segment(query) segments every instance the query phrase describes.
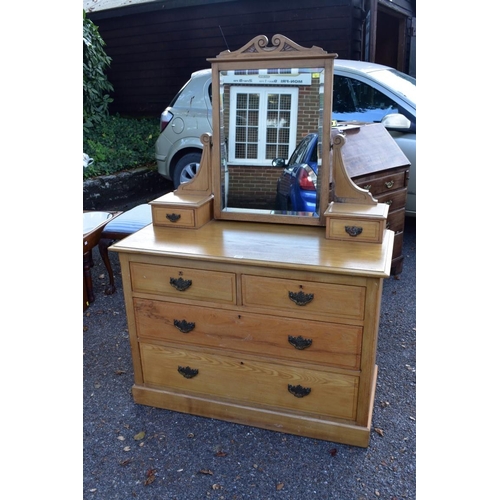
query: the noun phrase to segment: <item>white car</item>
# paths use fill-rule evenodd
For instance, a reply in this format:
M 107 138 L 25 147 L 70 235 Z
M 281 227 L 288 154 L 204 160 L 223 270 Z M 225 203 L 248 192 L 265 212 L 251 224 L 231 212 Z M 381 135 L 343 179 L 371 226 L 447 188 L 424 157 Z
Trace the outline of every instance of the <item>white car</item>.
M 416 79 L 387 66 L 367 62 L 336 59 L 334 63 L 334 90 L 332 119 L 340 121 L 382 122 L 411 163 L 406 210 L 406 215 L 416 216 Z M 156 159 L 159 173 L 166 178 L 173 181 L 175 188 L 194 177 L 198 171 L 202 149 L 200 137 L 203 133 L 212 132 L 212 94 L 211 69 L 196 71 L 161 115 L 161 131 L 156 143 Z

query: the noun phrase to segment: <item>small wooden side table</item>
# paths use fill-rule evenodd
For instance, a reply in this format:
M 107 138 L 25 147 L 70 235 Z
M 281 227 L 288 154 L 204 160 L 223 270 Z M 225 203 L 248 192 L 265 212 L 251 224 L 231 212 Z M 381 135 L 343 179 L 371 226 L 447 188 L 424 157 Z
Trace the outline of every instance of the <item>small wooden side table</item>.
M 103 230 L 106 224 L 122 213 L 118 211 L 109 212 L 95 211 L 83 211 L 83 281 L 84 285 L 83 290 L 83 310 L 85 311 L 88 307 L 95 299 L 93 291 L 92 277 L 90 270 L 93 264 L 92 259 L 92 250 L 99 242 Z

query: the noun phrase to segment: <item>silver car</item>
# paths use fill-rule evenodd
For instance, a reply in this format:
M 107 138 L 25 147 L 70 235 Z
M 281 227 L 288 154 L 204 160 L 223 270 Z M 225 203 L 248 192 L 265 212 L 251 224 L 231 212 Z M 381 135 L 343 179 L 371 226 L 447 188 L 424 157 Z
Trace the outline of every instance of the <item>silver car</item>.
M 387 66 L 367 62 L 336 59 L 334 63 L 334 100 L 332 118 L 338 122 L 345 121 L 382 122 L 411 163 L 406 212 L 410 216 L 416 216 L 416 79 Z M 175 189 L 181 183 L 189 180 L 195 176 L 199 167 L 202 149 L 200 137 L 203 133 L 212 132 L 212 98 L 211 69 L 196 71 L 161 115 L 161 131 L 156 143 L 156 158 L 159 174 L 173 181 Z
M 212 132 L 212 98 L 211 69 L 193 72 L 190 80 L 184 85 L 161 115 L 160 134 L 156 143 L 156 159 L 159 173 L 164 177 L 173 181 L 175 188 L 194 177 L 198 170 L 203 146 L 199 138 L 203 133 Z

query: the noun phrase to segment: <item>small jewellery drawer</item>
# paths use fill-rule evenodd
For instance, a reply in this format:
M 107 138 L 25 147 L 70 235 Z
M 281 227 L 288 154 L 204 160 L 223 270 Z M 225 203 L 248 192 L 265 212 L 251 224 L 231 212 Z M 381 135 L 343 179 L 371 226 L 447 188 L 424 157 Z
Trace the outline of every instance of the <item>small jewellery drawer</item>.
M 376 243 L 380 243 L 383 238 L 383 234 L 386 224 L 386 220 L 375 220 L 371 221 L 356 219 L 337 219 L 331 218 L 328 220 L 327 233 L 327 239 L 350 240 L 355 240 L 359 242 Z
M 365 296 L 365 288 L 357 286 L 293 280 L 246 275 L 242 275 L 242 286 L 243 306 L 255 306 L 272 310 L 278 310 L 282 312 L 291 311 L 312 319 L 325 315 L 362 320 L 364 316 Z
M 331 239 L 365 243 L 382 243 L 388 214 L 390 209 L 387 205 L 380 203 L 369 205 L 349 203 L 339 203 L 331 202 L 328 207 L 325 213 L 326 223 L 326 238 Z
M 141 342 L 145 339 L 195 346 L 244 352 L 274 358 L 279 358 L 351 369 L 359 369 L 360 365 L 362 327 L 325 322 L 301 320 L 235 311 L 216 310 L 205 307 L 134 298 L 134 307 L 138 336 Z
M 305 413 L 354 420 L 356 416 L 356 408 L 359 378 L 355 376 L 314 370 L 235 357 L 211 354 L 202 351 L 186 350 L 141 343 L 141 353 L 144 383 L 149 387 L 165 388 L 207 396 L 218 397 L 236 401 L 240 404 L 257 404 L 300 411 Z
M 177 298 L 233 304 L 236 302 L 236 278 L 234 274 L 223 272 L 202 270 L 170 266 L 166 266 L 135 262 L 131 262 L 130 267 L 132 290 L 136 292 L 153 293 Z
M 369 190 L 374 196 L 376 199 L 378 194 L 384 193 L 402 188 L 406 186 L 406 170 L 398 172 L 394 172 L 386 176 L 373 178 L 367 177 L 368 178 L 355 179 L 354 182 L 361 188 Z
M 153 224 L 157 226 L 195 227 L 195 213 L 194 209 L 185 209 L 166 207 L 152 207 L 152 212 Z
M 183 194 L 176 194 L 176 192 L 171 192 L 150 202 L 152 213 L 153 225 L 157 226 L 187 228 L 199 228 L 208 222 L 213 218 L 213 196 L 202 196 Z

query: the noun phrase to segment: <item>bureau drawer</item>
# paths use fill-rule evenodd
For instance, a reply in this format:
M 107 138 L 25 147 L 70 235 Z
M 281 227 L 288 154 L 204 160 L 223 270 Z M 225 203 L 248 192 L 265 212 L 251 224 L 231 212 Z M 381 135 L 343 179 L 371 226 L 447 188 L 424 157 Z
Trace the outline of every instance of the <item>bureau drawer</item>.
M 385 194 L 386 192 L 393 191 L 406 187 L 406 170 L 398 172 L 394 172 L 381 177 L 373 177 L 369 176 L 353 180 L 361 188 L 369 190 L 374 196 L 376 199 L 378 194 Z
M 405 217 L 405 208 L 401 208 L 401 209 L 390 212 L 388 216 L 387 221 L 386 228 L 391 230 L 397 233 L 404 231 Z
M 405 189 L 394 192 L 386 193 L 386 194 L 376 197 L 379 203 L 386 203 L 389 207 L 389 213 L 399 209 L 405 207 L 407 195 L 406 189 Z
M 233 304 L 236 302 L 236 278 L 234 274 L 216 271 L 209 271 L 170 266 L 131 262 L 130 267 L 132 290 L 136 292 L 153 293 L 177 298 Z
M 362 327 L 315 321 L 300 320 L 235 311 L 215 310 L 210 308 L 136 298 L 134 304 L 137 333 L 140 340 L 149 339 L 192 346 L 198 346 L 244 352 L 262 356 L 335 366 L 350 369 L 359 369 L 362 337 Z
M 401 256 L 402 254 L 402 250 L 404 237 L 404 233 L 400 232 L 395 235 L 393 251 L 393 259 Z
M 264 277 L 249 275 L 242 275 L 242 286 L 243 306 L 256 306 L 260 308 L 278 310 L 282 312 L 292 311 L 303 317 L 315 318 L 327 315 L 343 318 L 362 320 L 364 316 L 365 294 L 365 288 L 360 286 L 344 285 Z
M 173 389 L 194 394 L 228 399 L 239 403 L 263 405 L 297 411 L 305 413 L 354 420 L 356 416 L 356 406 L 359 381 L 358 377 L 258 361 L 250 361 L 244 358 L 207 354 L 203 352 L 178 349 L 142 343 L 141 350 L 144 383 L 152 387 Z

